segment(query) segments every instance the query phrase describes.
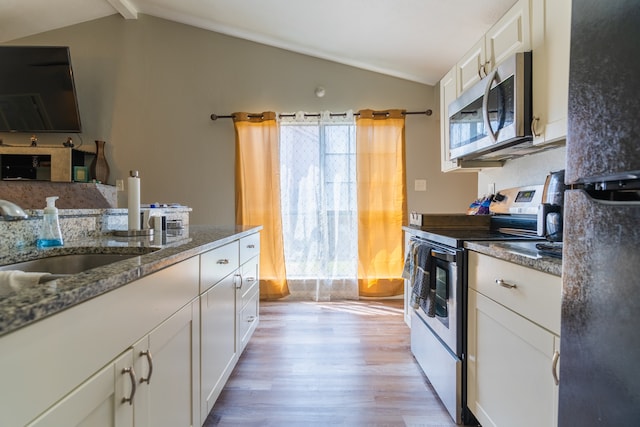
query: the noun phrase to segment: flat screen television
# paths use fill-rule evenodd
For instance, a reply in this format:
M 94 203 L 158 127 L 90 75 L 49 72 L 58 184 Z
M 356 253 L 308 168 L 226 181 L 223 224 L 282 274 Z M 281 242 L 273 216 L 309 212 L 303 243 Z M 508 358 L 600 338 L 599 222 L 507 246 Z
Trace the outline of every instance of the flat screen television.
M 37 133 L 56 132 L 77 133 L 81 132 L 81 125 L 71 62 L 69 48 L 58 46 L 0 46 L 0 132 L 24 132 Z

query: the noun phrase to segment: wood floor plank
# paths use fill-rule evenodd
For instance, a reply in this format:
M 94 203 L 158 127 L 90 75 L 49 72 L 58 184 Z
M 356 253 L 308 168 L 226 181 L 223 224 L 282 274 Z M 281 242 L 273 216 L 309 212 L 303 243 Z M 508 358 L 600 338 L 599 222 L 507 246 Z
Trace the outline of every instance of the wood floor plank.
M 403 322 L 402 300 L 367 300 L 343 302 L 261 302 L 260 323 L 205 423 L 205 427 L 246 426 L 293 426 L 450 427 L 454 424 L 410 353 L 409 329 Z

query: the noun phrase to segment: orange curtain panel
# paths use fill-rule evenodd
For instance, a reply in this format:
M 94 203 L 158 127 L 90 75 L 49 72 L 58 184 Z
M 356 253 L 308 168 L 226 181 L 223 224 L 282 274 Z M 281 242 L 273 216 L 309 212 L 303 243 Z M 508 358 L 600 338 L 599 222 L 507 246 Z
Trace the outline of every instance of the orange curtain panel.
M 242 225 L 262 225 L 260 263 L 260 294 L 262 299 L 277 299 L 288 295 L 289 291 L 286 280 L 280 199 L 279 133 L 275 112 L 266 112 L 261 114 L 233 113 L 236 138 L 236 223 Z
M 356 145 L 358 220 L 358 272 L 359 294 L 366 297 L 382 297 L 403 294 L 403 280 L 401 276 L 403 267 L 403 236 L 402 227 L 406 222 L 405 137 L 405 123 L 404 110 L 392 110 L 381 112 L 369 110 L 362 110 L 356 122 Z

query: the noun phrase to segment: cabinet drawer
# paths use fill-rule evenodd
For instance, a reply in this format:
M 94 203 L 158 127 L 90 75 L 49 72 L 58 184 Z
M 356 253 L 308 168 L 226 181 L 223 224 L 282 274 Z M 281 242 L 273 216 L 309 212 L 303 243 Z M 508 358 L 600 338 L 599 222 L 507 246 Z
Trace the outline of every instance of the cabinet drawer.
M 259 291 L 258 286 L 253 286 L 247 296 L 246 303 L 240 312 L 238 318 L 239 326 L 238 324 L 240 341 L 240 352 L 244 349 L 254 331 L 257 326 L 259 317 L 258 315 L 259 311 Z
M 239 267 L 239 243 L 236 241 L 212 250 L 201 255 L 201 267 L 200 290 L 201 293 L 205 291 L 231 273 Z
M 240 264 L 244 264 L 246 262 L 250 259 L 258 255 L 260 251 L 260 233 L 257 233 L 244 237 L 240 239 Z
M 258 262 L 258 256 L 250 260 L 246 263 L 241 266 L 241 272 L 242 284 L 237 294 L 238 298 L 242 301 L 240 307 L 244 306 L 246 304 L 248 296 L 258 285 L 258 279 L 259 275 L 258 271 L 259 267 Z
M 469 252 L 469 287 L 538 324 L 556 334 L 560 335 L 561 299 L 561 278 L 553 275 L 474 252 Z M 505 286 L 500 285 L 501 281 Z

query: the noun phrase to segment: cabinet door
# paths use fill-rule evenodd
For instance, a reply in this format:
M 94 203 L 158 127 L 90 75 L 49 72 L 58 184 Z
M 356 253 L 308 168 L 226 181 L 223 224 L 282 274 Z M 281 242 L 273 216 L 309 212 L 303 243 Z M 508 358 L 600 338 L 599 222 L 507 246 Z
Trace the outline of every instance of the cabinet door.
M 244 263 L 241 267 L 241 276 L 238 282 L 239 286 L 236 290 L 237 328 L 237 340 L 238 346 L 237 351 L 239 356 L 245 348 L 259 321 L 258 317 L 259 313 L 259 253 Z
M 440 81 L 440 113 L 441 117 L 440 126 L 441 156 L 441 170 L 444 172 L 456 169 L 458 165 L 456 160 L 450 160 L 449 141 L 449 117 L 448 110 L 449 104 L 455 100 L 457 96 L 457 91 L 456 68 L 452 68 Z
M 147 336 L 134 345 L 135 368 L 140 379 L 135 404 L 135 427 L 147 427 L 200 426 L 199 405 L 199 370 L 198 356 L 199 326 L 199 302 L 196 300 L 183 308 L 156 328 Z
M 551 370 L 556 336 L 470 288 L 469 292 L 468 321 L 468 382 L 467 399 L 469 408 L 484 427 L 495 426 L 505 427 L 512 426 L 529 427 L 556 426 L 557 392 Z
M 457 89 L 457 93 L 455 93 L 453 98 L 454 100 L 457 95 L 462 93 L 486 76 L 487 69 L 485 64 L 487 60 L 486 58 L 485 41 L 484 36 L 459 60 L 456 67 Z
M 571 0 L 532 0 L 532 22 L 533 88 L 534 144 L 538 145 L 552 143 L 566 138 L 567 126 L 570 38 L 571 6 Z
M 236 360 L 236 287 L 240 278 L 240 274 L 235 272 L 221 280 L 200 297 L 201 317 L 201 377 L 200 412 L 203 421 L 211 410 L 227 379 L 230 374 Z
M 240 355 L 248 343 L 259 322 L 259 287 L 257 281 L 254 286 L 251 287 L 251 291 L 247 293 L 243 299 L 243 305 L 238 314 L 237 324 L 238 336 L 238 355 Z
M 29 424 L 30 427 L 128 427 L 133 426 L 133 404 L 123 400 L 132 396 L 132 387 L 136 382 L 134 377 L 130 375 L 128 370 L 133 368 L 133 351 L 129 350 L 94 375 L 55 405 Z M 133 395 L 134 402 L 137 397 Z
M 486 58 L 485 63 L 487 72 L 494 68 L 507 58 L 517 52 L 522 52 L 530 49 L 530 21 L 529 0 L 520 0 L 488 31 L 485 37 L 485 42 Z

